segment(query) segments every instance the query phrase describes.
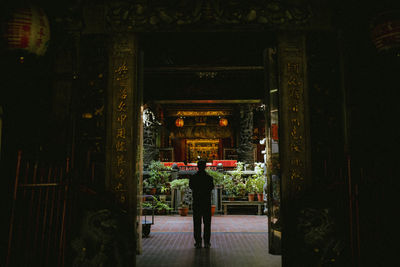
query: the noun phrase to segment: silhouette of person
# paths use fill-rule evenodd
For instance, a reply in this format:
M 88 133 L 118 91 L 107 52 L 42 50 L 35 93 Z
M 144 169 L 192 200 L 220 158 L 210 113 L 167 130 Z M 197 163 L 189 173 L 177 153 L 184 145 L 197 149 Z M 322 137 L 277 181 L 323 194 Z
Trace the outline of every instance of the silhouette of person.
M 200 159 L 197 164 L 198 168 L 198 172 L 191 177 L 189 183 L 189 187 L 191 188 L 193 197 L 193 216 L 194 230 L 195 248 L 202 248 L 202 239 L 201 232 L 202 220 L 204 225 L 203 235 L 204 245 L 205 248 L 210 248 L 211 224 L 211 192 L 214 187 L 213 178 L 205 172 L 206 164 L 206 160 Z

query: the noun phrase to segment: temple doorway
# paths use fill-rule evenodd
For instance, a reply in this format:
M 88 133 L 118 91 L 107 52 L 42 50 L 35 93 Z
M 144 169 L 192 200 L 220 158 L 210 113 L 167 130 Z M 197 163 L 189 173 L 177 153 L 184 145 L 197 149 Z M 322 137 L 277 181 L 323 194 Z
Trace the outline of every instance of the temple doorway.
M 154 195 L 148 188 L 154 162 L 158 162 L 160 166 L 174 169 L 172 180 L 185 180 L 196 171 L 196 163 L 199 158 L 206 159 L 209 171 L 220 172 L 227 179 L 231 179 L 234 171 L 242 173 L 240 184 L 243 188 L 229 190 L 220 183 L 212 196 L 216 205 L 214 219 L 222 220 L 230 216 L 243 216 L 242 220 L 249 216 L 259 216 L 263 218 L 264 230 L 256 233 L 265 235 L 264 249 L 265 253 L 271 252 L 268 230 L 272 219 L 274 230 L 278 229 L 278 212 L 272 217 L 267 217 L 268 206 L 267 197 L 262 196 L 249 201 L 244 183 L 256 176 L 257 168 L 265 168 L 267 148 L 266 143 L 266 129 L 271 128 L 271 121 L 277 127 L 277 88 L 271 89 L 267 86 L 269 75 L 266 70 L 268 48 L 275 45 L 274 37 L 251 33 L 173 33 L 141 34 L 143 53 L 143 130 L 143 163 L 144 167 L 142 188 L 143 202 L 153 201 L 166 203 L 170 208 L 166 215 L 156 214 L 155 224 L 165 216 L 171 216 L 182 221 L 191 218 L 190 205 L 188 217 L 178 217 L 178 204 L 186 198 L 185 194 L 180 195 L 181 190 L 170 189 L 171 193 L 163 202 L 160 197 L 164 194 L 166 185 L 161 185 Z M 262 169 L 263 182 L 260 194 L 268 192 L 266 175 Z M 274 151 L 277 158 L 277 138 L 273 138 Z M 275 240 L 275 249 L 280 246 L 280 240 Z M 275 210 L 279 207 L 279 198 L 277 196 Z M 251 232 L 252 224 L 245 226 Z M 226 233 L 235 233 L 227 228 Z M 147 238 L 141 245 L 149 242 Z M 158 237 L 162 231 L 154 234 Z M 218 235 L 225 232 L 218 230 Z M 145 254 L 146 246 L 142 246 Z M 279 185 L 279 180 L 274 182 Z

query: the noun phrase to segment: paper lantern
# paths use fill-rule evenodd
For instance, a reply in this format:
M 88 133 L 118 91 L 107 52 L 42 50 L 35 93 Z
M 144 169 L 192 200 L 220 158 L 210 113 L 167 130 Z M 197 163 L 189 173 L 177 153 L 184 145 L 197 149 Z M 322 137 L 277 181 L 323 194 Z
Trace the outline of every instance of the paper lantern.
M 184 122 L 183 118 L 178 118 L 177 120 L 176 118 L 175 125 L 178 127 L 183 127 L 184 123 Z
M 44 12 L 41 8 L 34 7 L 30 7 L 14 9 L 8 21 L 6 21 L 5 26 L 4 38 L 8 49 L 11 50 L 23 50 L 38 55 L 44 55 L 47 49 L 50 38 L 50 28 L 48 19 Z
M 374 44 L 376 48 L 379 52 L 393 51 L 395 52 L 400 50 L 400 11 L 391 11 L 382 13 L 375 17 L 371 24 L 371 37 Z
M 220 118 L 219 123 L 220 126 L 222 127 L 226 127 L 228 124 L 228 120 L 225 118 Z

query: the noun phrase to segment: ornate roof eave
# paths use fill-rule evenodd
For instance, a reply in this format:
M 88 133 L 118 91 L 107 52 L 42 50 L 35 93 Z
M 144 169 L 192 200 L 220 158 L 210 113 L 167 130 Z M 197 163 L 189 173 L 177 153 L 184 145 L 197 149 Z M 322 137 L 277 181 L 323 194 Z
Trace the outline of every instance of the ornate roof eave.
M 107 31 L 128 32 L 145 32 L 192 31 L 225 31 L 279 29 L 299 29 L 306 28 L 313 16 L 313 13 L 310 6 L 290 6 L 278 0 L 254 0 L 242 1 L 202 0 L 181 1 L 135 0 L 129 1 L 106 2 L 105 19 Z

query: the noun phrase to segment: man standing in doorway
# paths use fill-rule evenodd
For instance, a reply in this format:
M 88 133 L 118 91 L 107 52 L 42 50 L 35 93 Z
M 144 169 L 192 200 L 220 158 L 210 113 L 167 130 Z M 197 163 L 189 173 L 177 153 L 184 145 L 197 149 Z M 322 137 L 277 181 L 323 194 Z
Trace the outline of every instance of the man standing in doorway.
M 205 248 L 210 248 L 211 224 L 211 192 L 214 187 L 213 178 L 205 172 L 206 164 L 206 160 L 200 159 L 197 164 L 198 168 L 198 172 L 191 177 L 190 180 L 189 185 L 192 191 L 193 197 L 193 216 L 194 230 L 195 248 L 202 248 L 202 240 L 201 231 L 202 219 L 204 224 L 203 236 Z

